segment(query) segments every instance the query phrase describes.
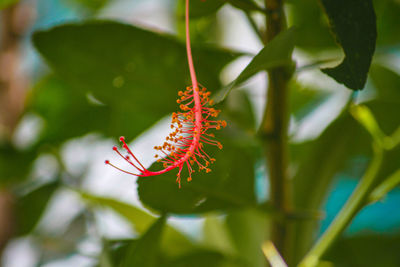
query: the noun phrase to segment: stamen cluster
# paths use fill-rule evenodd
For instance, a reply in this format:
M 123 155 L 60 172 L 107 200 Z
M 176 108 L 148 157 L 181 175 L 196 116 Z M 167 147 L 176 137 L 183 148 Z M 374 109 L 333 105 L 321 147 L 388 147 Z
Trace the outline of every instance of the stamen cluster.
M 113 149 L 140 173 L 136 174 L 121 169 L 112 164 L 107 160 L 106 163 L 126 173 L 143 177 L 158 175 L 166 172 L 175 168 L 179 168 L 176 181 L 181 187 L 181 171 L 186 164 L 188 171 L 188 181 L 192 181 L 192 174 L 197 166 L 199 171 L 205 170 L 208 174 L 211 170 L 209 165 L 217 161 L 208 155 L 204 150 L 204 145 L 207 144 L 216 146 L 222 150 L 222 144 L 214 139 L 214 133 L 208 133 L 209 128 L 218 130 L 226 126 L 226 121 L 214 119 L 219 115 L 220 111 L 211 107 L 214 101 L 209 99 L 210 93 L 204 87 L 198 88 L 187 87 L 185 91 L 179 91 L 177 103 L 180 104 L 181 112 L 173 112 L 170 128 L 175 130 L 169 134 L 162 145 L 153 147 L 159 152 L 154 157 L 159 159 L 157 161 L 163 163 L 164 169 L 160 171 L 155 172 L 147 170 L 137 159 L 129 148 L 122 136 L 120 140 L 123 144 L 123 148 L 128 152 L 128 156 L 123 156 L 119 150 L 115 147 Z

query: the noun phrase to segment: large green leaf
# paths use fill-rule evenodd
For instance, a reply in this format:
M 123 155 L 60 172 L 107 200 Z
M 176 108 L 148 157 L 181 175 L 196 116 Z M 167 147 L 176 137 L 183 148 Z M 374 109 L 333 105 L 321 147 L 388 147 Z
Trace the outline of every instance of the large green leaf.
M 225 147 L 221 150 L 213 147 L 205 147 L 206 152 L 217 160 L 211 167 L 212 171 L 208 174 L 203 171 L 192 173 L 192 182 L 186 182 L 185 167 L 182 173 L 182 188 L 180 189 L 175 181 L 178 170 L 173 170 L 165 174 L 153 177 L 144 177 L 138 179 L 138 191 L 141 201 L 146 205 L 161 212 L 184 214 L 198 213 L 216 210 L 255 205 L 254 180 L 254 170 L 255 156 L 252 150 L 246 149 L 235 143 L 227 141 L 230 139 L 219 139 Z M 160 164 L 155 163 L 153 168 L 161 168 Z
M 133 26 L 108 21 L 99 21 L 59 26 L 49 30 L 36 32 L 33 37 L 33 43 L 38 50 L 55 71 L 60 78 L 68 83 L 69 87 L 63 90 L 72 90 L 82 98 L 86 98 L 89 92 L 106 106 L 96 108 L 98 112 L 98 117 L 102 117 L 107 128 L 105 134 L 116 135 L 125 135 L 133 137 L 167 114 L 177 109 L 176 100 L 177 91 L 183 89 L 190 84 L 184 45 L 170 36 L 144 30 Z M 199 79 L 203 85 L 211 89 L 219 87 L 219 73 L 222 67 L 239 55 L 229 51 L 212 48 L 195 48 L 193 52 Z M 79 116 L 71 116 L 70 120 L 90 122 L 93 116 L 83 113 Z M 64 117 L 74 113 L 74 106 L 69 106 L 70 110 L 64 110 Z M 76 127 L 72 125 L 65 125 L 69 127 Z
M 59 181 L 48 183 L 38 187 L 24 195 L 18 198 L 16 207 L 17 227 L 17 231 L 18 235 L 25 235 L 32 231 L 38 222 L 48 203 L 51 197 L 55 191 L 59 186 Z
M 294 28 L 290 28 L 277 36 L 260 51 L 251 61 L 235 80 L 220 90 L 214 99 L 218 102 L 222 101 L 229 93 L 234 87 L 238 86 L 257 73 L 261 71 L 265 71 L 276 67 L 285 66 L 289 66 L 292 64 L 291 57 L 295 42 L 295 34 L 296 32 Z
M 336 80 L 337 82 L 342 83 L 349 88 L 355 90 L 363 89 L 366 81 L 368 72 L 375 49 L 377 35 L 376 22 L 376 18 L 373 5 L 371 0 L 321 0 L 322 4 L 329 19 L 332 31 L 336 37 L 336 41 L 340 44 L 343 49 L 345 56 L 344 60 L 337 66 L 333 68 L 327 68 L 321 70 Z
M 39 142 L 45 142 L 53 144 L 61 142 L 74 137 L 83 135 L 89 132 L 99 131 L 107 135 L 113 135 L 118 134 L 128 128 L 126 126 L 118 127 L 119 125 L 112 126 L 112 113 L 114 109 L 112 107 L 91 103 L 83 94 L 67 83 L 58 76 L 54 75 L 49 75 L 37 83 L 31 95 L 27 110 L 41 116 L 44 121 L 43 129 L 40 134 Z
M 166 217 L 162 216 L 149 228 L 137 242 L 131 244 L 127 249 L 126 254 L 120 266 L 123 267 L 141 266 L 142 267 L 152 267 L 159 266 L 157 262 L 158 262 L 160 243 L 161 238 L 163 229 L 166 221 Z

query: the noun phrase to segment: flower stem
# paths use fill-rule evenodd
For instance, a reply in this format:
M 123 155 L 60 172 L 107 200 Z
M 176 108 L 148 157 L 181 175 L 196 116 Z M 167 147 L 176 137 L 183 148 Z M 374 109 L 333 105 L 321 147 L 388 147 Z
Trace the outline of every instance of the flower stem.
M 371 163 L 361 181 L 342 209 L 328 228 L 300 263 L 298 267 L 313 267 L 317 265 L 321 258 L 330 246 L 345 229 L 350 223 L 357 213 L 366 203 L 366 201 L 374 187 L 377 175 L 381 167 L 384 155 L 384 151 L 381 146 L 374 144 L 374 155 Z
M 193 89 L 194 89 L 198 88 L 198 84 L 194 66 L 192 56 L 191 45 L 190 41 L 189 12 L 189 0 L 186 0 L 186 5 L 185 20 L 186 40 L 186 46 L 188 62 L 190 73 Z

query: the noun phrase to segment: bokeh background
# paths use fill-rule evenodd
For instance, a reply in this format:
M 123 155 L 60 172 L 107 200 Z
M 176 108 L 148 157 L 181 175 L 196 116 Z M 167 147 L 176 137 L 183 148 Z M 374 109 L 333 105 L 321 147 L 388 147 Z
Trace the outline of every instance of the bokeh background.
M 93 20 L 111 20 L 183 39 L 182 1 L 168 0 L 25 0 L 2 10 L 1 16 L 0 63 L 0 220 L 1 265 L 6 267 L 55 266 L 108 266 L 104 250 L 110 240 L 127 240 L 138 237 L 148 223 L 136 229 L 126 216 L 121 216 L 121 207 L 112 208 L 111 200 L 121 201 L 137 208 L 137 217 L 147 214 L 158 216 L 156 212 L 146 209 L 138 197 L 135 177 L 120 173 L 104 164 L 105 159 L 117 160 L 111 148 L 117 143 L 119 135 L 126 135 L 137 155 L 147 167 L 154 162 L 153 146 L 161 142 L 169 131 L 169 114 L 155 110 L 153 123 L 136 121 L 123 114 L 141 111 L 129 106 L 129 98 L 135 95 L 120 93 L 118 89 L 129 83 L 129 77 L 116 75 L 108 84 L 104 84 L 103 73 L 92 73 L 92 79 L 98 75 L 99 85 L 114 91 L 117 108 L 109 109 L 94 93 L 93 83 L 83 84 L 85 97 L 77 98 L 64 78 L 55 73 L 32 42 L 33 33 L 66 24 L 78 24 Z M 350 100 L 360 104 L 372 101 L 382 95 L 384 100 L 374 111 L 384 130 L 389 133 L 400 124 L 400 2 L 394 0 L 374 1 L 378 19 L 378 44 L 373 66 L 365 90 L 353 93 L 319 71 L 320 62 L 340 61 L 341 54 L 328 30 L 327 22 L 316 3 L 308 1 L 288 1 L 286 8 L 289 24 L 299 26 L 300 38 L 293 57 L 297 65 L 296 80 L 293 84 L 293 112 L 290 122 L 291 143 L 301 146 L 325 136 L 329 127 L 336 127 L 336 132 L 342 135 L 351 135 L 353 130 L 344 124 L 333 124 Z M 217 46 L 239 53 L 215 68 L 222 71 L 212 75 L 216 85 L 227 84 L 233 80 L 263 46 L 247 20 L 245 12 L 226 3 L 214 13 L 200 16 L 192 21 L 193 43 L 212 47 Z M 400 188 L 388 193 L 384 201 L 368 206 L 354 220 L 346 232 L 333 257 L 344 259 L 351 257 L 360 264 L 357 255 L 369 254 L 384 255 L 389 264 L 368 266 L 397 266 L 390 264 L 400 263 L 398 255 L 400 240 Z M 346 159 L 327 184 L 320 211 L 323 215 L 317 232 L 322 234 L 356 186 L 370 159 L 369 144 L 364 143 L 365 149 Z M 193 243 L 227 254 L 232 252 L 224 226 L 227 214 L 223 211 L 194 215 L 176 215 L 168 218 L 168 224 Z M 255 126 L 259 125 L 265 104 L 266 75 L 261 72 L 234 91 L 228 100 L 231 109 L 240 111 L 242 94 L 249 100 L 251 114 L 246 120 L 253 120 Z M 258 203 L 268 200 L 268 185 L 265 168 L 261 160 L 254 163 L 255 180 L 254 187 Z M 105 48 L 112 43 L 106 32 L 98 31 L 96 41 L 90 42 L 90 37 L 72 41 L 94 50 Z M 159 68 L 170 68 L 152 61 L 143 64 L 143 77 L 158 79 L 157 72 Z M 149 84 L 170 89 L 169 85 L 160 80 Z M 252 16 L 257 24 L 263 25 L 263 17 L 256 13 Z M 392 166 L 400 166 L 400 158 L 395 156 L 389 160 Z M 171 69 L 169 75 L 185 75 L 183 70 Z M 323 155 L 329 155 L 335 144 L 325 146 Z M 51 50 L 53 43 L 41 44 L 39 49 Z M 75 65 L 91 65 L 75 57 Z M 351 138 L 344 146 L 349 151 L 353 150 Z M 350 264 L 344 260 L 343 266 L 367 266 Z M 87 123 L 87 118 L 92 118 L 93 125 Z M 110 48 L 118 50 L 118 42 Z M 116 52 L 116 64 L 121 53 Z M 293 173 L 298 165 L 293 164 Z

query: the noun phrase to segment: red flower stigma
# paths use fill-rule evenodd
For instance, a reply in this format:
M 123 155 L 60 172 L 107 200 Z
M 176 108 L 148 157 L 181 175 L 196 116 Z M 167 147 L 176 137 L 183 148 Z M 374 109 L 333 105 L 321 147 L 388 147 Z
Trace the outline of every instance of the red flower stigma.
M 198 84 L 193 63 L 190 43 L 189 28 L 189 0 L 186 0 L 186 43 L 188 63 L 192 82 L 192 86 L 187 87 L 185 91 L 178 91 L 178 103 L 181 111 L 172 113 L 171 129 L 175 129 L 167 137 L 163 145 L 154 147 L 158 152 L 155 156 L 158 162 L 163 163 L 164 169 L 157 171 L 150 171 L 145 168 L 135 156 L 127 144 L 124 137 L 120 137 L 120 142 L 122 142 L 122 148 L 129 154 L 125 157 L 114 145 L 113 150 L 134 168 L 134 172 L 124 170 L 114 165 L 107 159 L 105 163 L 125 173 L 141 177 L 155 176 L 169 171 L 178 167 L 177 180 L 176 181 L 181 188 L 181 173 L 184 166 L 188 169 L 188 176 L 187 181 L 191 181 L 194 168 L 197 167 L 199 171 L 204 170 L 207 174 L 212 170 L 208 167 L 217 160 L 208 155 L 203 149 L 205 144 L 217 146 L 221 150 L 223 145 L 214 139 L 214 133 L 208 133 L 208 129 L 213 129 L 218 130 L 226 126 L 226 121 L 214 119 L 218 116 L 220 111 L 211 107 L 213 101 L 209 99 L 210 93 L 202 86 Z

